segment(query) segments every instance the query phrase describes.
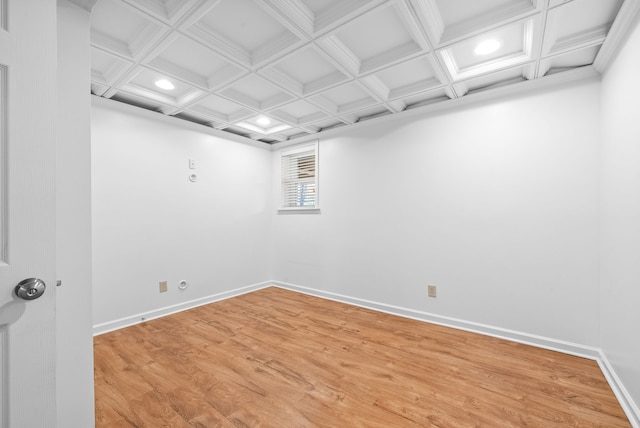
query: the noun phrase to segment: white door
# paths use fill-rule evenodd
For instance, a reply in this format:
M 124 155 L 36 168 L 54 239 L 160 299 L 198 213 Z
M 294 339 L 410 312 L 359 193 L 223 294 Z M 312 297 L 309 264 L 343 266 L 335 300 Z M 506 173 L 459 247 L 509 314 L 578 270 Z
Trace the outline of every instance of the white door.
M 0 386 L 0 427 L 5 428 L 35 428 L 55 426 L 55 281 L 55 155 L 56 133 L 56 0 L 0 0 Z M 47 286 L 42 296 L 34 300 L 23 300 L 16 296 L 14 287 L 25 278 L 40 278 Z

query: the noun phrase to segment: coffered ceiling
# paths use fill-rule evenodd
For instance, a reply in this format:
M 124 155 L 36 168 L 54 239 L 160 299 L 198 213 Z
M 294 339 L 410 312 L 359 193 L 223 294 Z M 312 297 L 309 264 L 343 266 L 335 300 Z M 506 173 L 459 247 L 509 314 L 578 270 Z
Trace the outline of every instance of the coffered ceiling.
M 617 28 L 629 24 L 623 18 L 638 0 L 98 0 L 92 11 L 91 37 L 92 53 L 92 93 L 268 143 L 285 141 L 427 105 L 445 105 L 451 100 L 472 94 L 586 67 L 598 70 L 610 57 L 618 40 L 611 36 Z

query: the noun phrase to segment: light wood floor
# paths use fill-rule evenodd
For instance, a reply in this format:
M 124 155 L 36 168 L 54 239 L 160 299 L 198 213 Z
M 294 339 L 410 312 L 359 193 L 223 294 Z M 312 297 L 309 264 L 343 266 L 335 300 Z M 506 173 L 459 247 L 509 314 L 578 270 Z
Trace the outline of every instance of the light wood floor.
M 95 337 L 96 427 L 104 427 L 385 427 L 631 427 L 596 362 L 502 340 L 415 321 L 275 288 L 269 288 Z

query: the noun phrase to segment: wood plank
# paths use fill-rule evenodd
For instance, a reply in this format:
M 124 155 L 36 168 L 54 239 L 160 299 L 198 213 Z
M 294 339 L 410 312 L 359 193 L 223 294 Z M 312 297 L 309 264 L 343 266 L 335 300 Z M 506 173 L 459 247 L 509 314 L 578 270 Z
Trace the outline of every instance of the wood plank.
M 262 290 L 95 337 L 96 427 L 193 427 L 319 427 L 567 427 L 631 427 L 595 361 L 486 336 L 399 317 L 276 288 Z

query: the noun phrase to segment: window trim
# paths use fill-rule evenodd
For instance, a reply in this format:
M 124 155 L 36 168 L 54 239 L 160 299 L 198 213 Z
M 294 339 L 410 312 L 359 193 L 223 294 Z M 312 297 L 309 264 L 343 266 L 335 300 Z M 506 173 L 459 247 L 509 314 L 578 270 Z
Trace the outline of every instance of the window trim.
M 291 148 L 281 151 L 280 156 L 280 174 L 279 191 L 278 214 L 320 214 L 319 181 L 319 140 L 315 140 L 314 142 L 297 145 Z M 314 206 L 302 207 L 303 206 L 291 207 L 283 207 L 282 193 L 283 189 L 282 175 L 283 161 L 283 157 L 309 151 L 311 147 L 313 148 L 315 159 L 315 202 Z

